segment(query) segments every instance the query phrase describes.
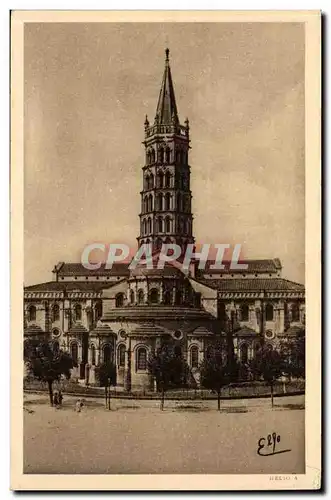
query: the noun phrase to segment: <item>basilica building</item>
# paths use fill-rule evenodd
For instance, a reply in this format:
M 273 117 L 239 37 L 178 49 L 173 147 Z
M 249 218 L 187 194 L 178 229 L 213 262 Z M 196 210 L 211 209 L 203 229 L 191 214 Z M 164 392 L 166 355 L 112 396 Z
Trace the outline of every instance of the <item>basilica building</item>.
M 91 384 L 95 383 L 95 367 L 101 363 L 112 360 L 117 367 L 117 384 L 128 390 L 152 388 L 152 382 L 147 370 L 148 357 L 166 338 L 172 340 L 181 350 L 189 365 L 194 379 L 199 383 L 199 366 L 208 352 L 216 335 L 226 344 L 227 334 L 231 334 L 237 358 L 245 364 L 264 343 L 274 345 L 297 334 L 305 326 L 305 286 L 282 278 L 282 263 L 276 258 L 263 260 L 246 260 L 247 270 L 233 270 L 227 262 L 222 270 L 214 270 L 208 261 L 203 271 L 194 264 L 187 273 L 169 263 L 162 269 L 150 269 L 142 265 L 130 270 L 129 263 L 117 263 L 109 270 L 103 265 L 97 270 L 86 269 L 81 263 L 59 263 L 53 268 L 53 281 L 24 287 L 24 338 L 46 337 L 53 342 L 55 348 L 61 348 L 69 351 L 78 364 L 72 376 Z M 138 247 L 144 243 L 151 244 L 156 253 L 163 243 L 176 243 L 184 252 L 187 245 L 195 241 L 193 236 L 192 193 L 190 189 L 191 168 L 189 164 L 190 130 L 188 118 L 182 125 L 179 119 L 167 48 L 162 84 L 153 123 L 146 117 L 144 125 L 145 164 L 142 168 L 142 183 Z

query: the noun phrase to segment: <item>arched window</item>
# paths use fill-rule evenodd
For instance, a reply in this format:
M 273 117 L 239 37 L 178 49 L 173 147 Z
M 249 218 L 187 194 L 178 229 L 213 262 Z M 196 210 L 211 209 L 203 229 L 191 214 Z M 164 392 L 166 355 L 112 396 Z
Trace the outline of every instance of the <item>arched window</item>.
M 241 315 L 241 321 L 248 321 L 249 319 L 249 306 L 247 304 L 243 304 L 240 309 Z
M 28 317 L 29 321 L 36 321 L 36 307 L 32 305 L 31 307 L 30 305 Z
M 59 342 L 57 341 L 53 341 L 53 353 L 58 353 L 59 351 Z
M 170 217 L 166 217 L 165 222 L 165 232 L 169 233 L 170 231 L 171 233 L 171 221 Z
M 147 221 L 147 232 L 149 235 L 152 231 L 152 221 L 150 217 L 149 217 Z
M 148 211 L 148 198 L 146 195 L 143 200 L 143 211 L 146 212 Z
M 54 304 L 52 312 L 53 312 L 53 320 L 54 322 L 59 320 L 60 318 L 60 309 L 58 304 Z
M 153 196 L 150 194 L 148 198 L 148 212 L 154 211 L 153 210 Z
M 75 319 L 77 321 L 81 321 L 82 317 L 82 308 L 80 304 L 76 304 L 74 307 Z
M 159 148 L 158 155 L 158 162 L 163 163 L 164 159 L 164 150 L 161 146 L 161 148 Z
M 138 304 L 143 304 L 144 302 L 144 291 L 141 289 L 139 289 L 138 292 L 137 297 L 138 295 Z
M 151 190 L 154 186 L 154 177 L 153 173 L 150 174 L 149 183 L 149 187 Z
M 155 163 L 155 151 L 152 147 L 151 152 L 151 162 L 154 163 Z
M 163 173 L 161 170 L 159 173 L 158 171 L 157 178 L 157 187 L 162 188 L 163 188 L 163 182 L 164 178 Z
M 243 344 L 240 348 L 240 352 L 241 362 L 244 364 L 246 364 L 248 360 L 248 348 L 247 344 Z
M 143 221 L 143 234 L 146 235 L 147 233 L 147 222 L 145 218 Z
M 163 232 L 163 221 L 162 217 L 158 217 L 157 222 L 157 228 L 158 232 Z
M 150 301 L 152 303 L 158 303 L 159 301 L 159 293 L 158 289 L 154 288 L 152 289 L 151 289 L 149 293 Z
M 157 196 L 157 210 L 163 210 L 163 194 L 161 193 L 160 192 Z
M 90 346 L 91 356 L 91 365 L 95 366 L 96 362 L 96 350 L 94 345 L 93 344 Z
M 115 306 L 118 307 L 123 307 L 124 303 L 124 294 L 122 293 L 118 293 L 115 298 Z
M 102 301 L 98 301 L 95 306 L 95 321 L 98 321 L 102 316 Z
M 111 361 L 112 355 L 112 351 L 110 345 L 108 345 L 108 344 L 104 346 L 103 351 L 103 362 L 106 363 L 110 363 Z
M 134 302 L 134 291 L 132 290 L 130 290 L 130 303 L 133 304 Z
M 71 356 L 74 362 L 77 363 L 78 361 L 78 347 L 77 342 L 72 342 L 70 348 Z
M 274 317 L 274 309 L 272 305 L 271 304 L 267 304 L 265 312 L 266 312 L 266 321 L 273 321 Z
M 171 208 L 171 195 L 170 193 L 166 193 L 165 196 L 165 201 L 164 206 L 165 204 L 165 210 L 170 210 Z
M 146 162 L 148 166 L 151 162 L 151 154 L 150 150 L 148 150 L 146 156 Z
M 145 371 L 147 368 L 147 351 L 145 347 L 141 347 L 137 349 L 137 370 L 140 370 Z
M 190 363 L 192 368 L 197 368 L 199 363 L 199 356 L 198 347 L 193 345 L 190 351 Z
M 291 308 L 291 314 L 292 318 L 291 318 L 293 322 L 297 322 L 300 321 L 300 312 L 298 304 L 293 304 Z
M 169 164 L 171 160 L 171 152 L 169 147 L 167 147 L 166 150 L 166 163 Z
M 146 175 L 145 180 L 145 189 L 149 189 L 150 183 L 150 179 L 149 175 Z
M 122 344 L 118 347 L 117 356 L 117 361 L 118 367 L 125 367 L 125 356 L 126 348 L 124 344 Z
M 171 304 L 171 294 L 170 290 L 165 290 L 163 294 L 163 298 L 164 304 L 169 305 Z

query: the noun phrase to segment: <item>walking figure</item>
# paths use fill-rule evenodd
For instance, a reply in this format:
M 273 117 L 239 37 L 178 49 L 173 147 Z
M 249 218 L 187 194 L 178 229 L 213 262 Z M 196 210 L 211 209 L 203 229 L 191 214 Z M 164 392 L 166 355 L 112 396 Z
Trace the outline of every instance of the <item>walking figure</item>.
M 83 406 L 83 402 L 79 399 L 78 400 L 76 403 L 76 412 L 81 412 L 81 410 Z

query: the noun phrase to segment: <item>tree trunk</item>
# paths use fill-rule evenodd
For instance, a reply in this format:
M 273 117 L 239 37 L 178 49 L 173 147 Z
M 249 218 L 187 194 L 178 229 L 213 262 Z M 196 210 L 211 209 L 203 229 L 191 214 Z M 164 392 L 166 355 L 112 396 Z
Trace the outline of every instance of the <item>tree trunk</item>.
M 164 387 L 162 387 L 161 394 L 161 401 L 160 408 L 162 412 L 164 408 L 164 399 L 165 395 L 164 391 Z
M 105 384 L 105 405 L 107 409 L 107 387 Z
M 52 380 L 48 380 L 49 397 L 50 399 L 50 405 L 53 406 L 53 385 L 52 387 L 53 382 Z
M 274 403 L 274 393 L 273 388 L 273 384 L 272 382 L 270 386 L 271 392 L 271 405 L 273 409 Z
M 218 399 L 218 411 L 220 411 L 220 401 L 221 391 L 219 388 L 217 393 Z

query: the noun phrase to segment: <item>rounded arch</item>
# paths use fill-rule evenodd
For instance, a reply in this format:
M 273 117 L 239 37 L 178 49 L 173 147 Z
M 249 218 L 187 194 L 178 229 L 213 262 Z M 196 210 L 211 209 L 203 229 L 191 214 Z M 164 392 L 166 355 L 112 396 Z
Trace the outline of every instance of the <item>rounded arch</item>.
M 143 289 L 139 289 L 137 293 L 138 304 L 143 304 L 144 302 L 144 293 Z
M 120 292 L 121 293 L 116 294 L 115 299 L 115 307 L 123 307 L 124 305 L 124 294 Z
M 54 322 L 59 320 L 60 318 L 60 309 L 59 304 L 55 303 L 53 306 L 52 311 L 52 319 Z
M 165 219 L 165 232 L 170 233 L 171 231 L 171 218 L 167 216 Z
M 157 187 L 159 188 L 163 188 L 164 184 L 164 175 L 162 171 L 158 171 L 157 176 Z
M 125 367 L 125 358 L 126 348 L 125 344 L 121 343 L 123 344 L 119 344 L 117 350 L 117 366 L 120 367 Z
M 136 370 L 137 371 L 146 371 L 147 369 L 147 364 L 148 350 L 147 346 L 143 345 L 139 344 L 141 345 L 136 346 L 135 350 Z
M 199 349 L 197 345 L 194 345 L 190 347 L 190 364 L 191 368 L 198 368 L 199 362 Z
M 90 348 L 91 356 L 91 365 L 95 366 L 96 362 L 96 348 L 94 344 L 91 344 Z
M 163 231 L 163 219 L 162 217 L 158 217 L 157 220 L 157 232 L 158 232 L 162 233 Z
M 159 210 L 163 210 L 163 193 L 158 193 L 156 197 L 156 209 Z
M 105 343 L 102 348 L 103 354 L 103 362 L 106 363 L 111 363 L 112 361 L 112 348 L 110 344 L 109 343 Z
M 35 306 L 34 305 L 30 305 L 28 311 L 28 317 L 29 321 L 36 321 L 36 312 L 37 310 Z
M 168 192 L 167 192 L 164 197 L 164 206 L 165 210 L 171 210 L 171 194 Z
M 248 360 L 248 347 L 247 343 L 242 343 L 240 346 L 239 351 L 240 349 L 240 359 L 241 363 L 246 364 L 247 364 Z
M 248 321 L 249 319 L 249 305 L 245 303 L 240 306 L 240 315 L 241 321 Z
M 149 292 L 149 299 L 150 303 L 155 304 L 159 302 L 159 290 L 156 288 L 152 288 Z
M 95 303 L 95 321 L 97 321 L 102 317 L 103 311 L 102 302 L 103 301 L 99 300 Z
M 164 161 L 164 150 L 163 146 L 161 146 L 158 151 L 158 161 L 159 163 L 163 163 Z
M 148 217 L 147 222 L 147 232 L 149 235 L 152 231 L 152 221 L 150 217 Z
M 291 319 L 293 322 L 297 322 L 300 321 L 300 309 L 298 304 L 296 303 L 295 303 L 291 305 Z
M 73 360 L 76 364 L 78 361 L 78 344 L 75 340 L 71 342 L 70 347 L 70 353 Z
M 82 308 L 81 304 L 75 304 L 74 307 L 74 311 L 75 321 L 81 321 L 82 317 Z
M 268 303 L 266 306 L 265 311 L 265 315 L 266 321 L 273 321 L 274 317 L 274 308 L 272 304 Z

